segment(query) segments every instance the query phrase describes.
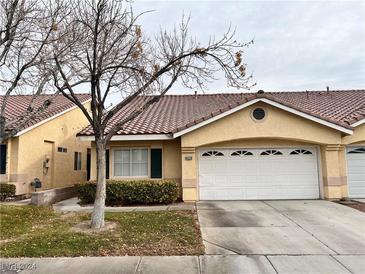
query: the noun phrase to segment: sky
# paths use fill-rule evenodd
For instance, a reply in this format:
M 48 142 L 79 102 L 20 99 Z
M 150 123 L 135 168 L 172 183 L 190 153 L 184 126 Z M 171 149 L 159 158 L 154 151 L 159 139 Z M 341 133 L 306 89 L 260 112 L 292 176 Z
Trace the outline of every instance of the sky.
M 220 37 L 227 29 L 230 24 L 237 29 L 236 36 L 237 40 L 244 42 L 254 39 L 254 45 L 247 49 L 244 56 L 244 61 L 247 65 L 247 72 L 253 74 L 253 81 L 258 84 L 250 90 L 254 92 L 260 89 L 273 91 L 325 90 L 327 85 L 331 90 L 340 89 L 356 89 L 365 88 L 365 1 L 205 1 L 194 1 L 190 0 L 180 1 L 161 1 L 135 0 L 132 5 L 136 13 L 149 10 L 154 11 L 145 15 L 138 21 L 146 35 L 152 35 L 161 29 L 171 30 L 181 19 L 182 14 L 191 14 L 190 33 L 204 44 L 210 36 Z M 204 91 L 198 93 L 231 92 L 245 92 L 235 88 L 227 87 L 224 77 L 220 77 L 217 81 L 210 83 Z M 176 85 L 169 94 L 175 94 L 193 93 L 195 91 Z

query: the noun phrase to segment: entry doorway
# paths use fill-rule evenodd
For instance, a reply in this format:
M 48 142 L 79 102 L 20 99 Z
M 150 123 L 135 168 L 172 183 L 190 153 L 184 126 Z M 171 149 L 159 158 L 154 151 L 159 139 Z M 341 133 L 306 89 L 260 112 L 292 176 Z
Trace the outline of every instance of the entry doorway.
M 53 188 L 54 180 L 54 142 L 45 140 L 44 142 L 43 149 L 43 153 L 42 166 L 43 172 L 42 189 L 44 190 Z

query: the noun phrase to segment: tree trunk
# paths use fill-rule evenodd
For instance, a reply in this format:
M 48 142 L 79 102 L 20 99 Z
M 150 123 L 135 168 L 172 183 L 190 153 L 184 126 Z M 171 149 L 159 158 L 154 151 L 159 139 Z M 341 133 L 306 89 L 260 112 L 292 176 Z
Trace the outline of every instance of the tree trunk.
M 97 184 L 96 195 L 92 214 L 91 223 L 91 228 L 98 229 L 102 228 L 104 225 L 105 197 L 106 199 L 106 166 L 105 145 L 102 140 L 96 140 L 96 144 L 97 166 Z

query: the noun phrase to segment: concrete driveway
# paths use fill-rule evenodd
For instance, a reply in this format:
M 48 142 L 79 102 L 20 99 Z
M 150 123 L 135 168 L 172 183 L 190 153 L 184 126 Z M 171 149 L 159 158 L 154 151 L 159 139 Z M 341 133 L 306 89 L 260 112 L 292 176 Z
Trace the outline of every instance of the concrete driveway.
M 328 201 L 316 200 L 295 200 L 291 201 L 209 201 L 197 203 L 198 215 L 204 243 L 206 248 L 206 255 L 227 255 L 215 257 L 217 266 L 227 265 L 222 260 L 233 260 L 238 255 L 246 255 L 255 266 L 258 273 L 319 273 L 365 273 L 365 214 L 351 208 Z

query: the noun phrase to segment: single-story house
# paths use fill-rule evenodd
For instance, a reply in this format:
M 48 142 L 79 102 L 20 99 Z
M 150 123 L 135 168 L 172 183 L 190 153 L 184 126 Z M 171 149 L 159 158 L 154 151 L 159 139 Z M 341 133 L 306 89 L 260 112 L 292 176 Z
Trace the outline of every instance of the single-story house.
M 112 138 L 108 146 L 107 157 L 107 173 L 110 178 L 124 179 L 139 178 L 155 178 L 174 179 L 181 183 L 184 201 L 209 200 L 293 199 L 336 199 L 346 197 L 365 197 L 365 90 L 339 90 L 333 91 L 290 92 L 265 92 L 232 94 L 174 95 L 165 96 L 146 111 L 130 122 Z M 120 111 L 111 124 L 116 122 L 147 98 L 141 95 L 133 102 Z M 86 141 L 94 141 L 92 128 L 88 127 L 78 134 L 80 139 Z M 91 180 L 96 178 L 95 155 L 95 143 L 92 144 Z
M 83 113 L 76 106 L 61 95 L 54 96 L 50 95 L 41 95 L 36 97 L 31 105 L 34 110 L 34 117 L 28 121 L 26 119 L 22 119 L 27 111 L 33 96 L 27 95 L 12 95 L 7 99 L 7 103 L 5 111 L 5 116 L 8 122 L 6 130 L 16 129 L 17 133 L 0 146 L 1 157 L 0 182 L 6 182 L 16 185 L 16 194 L 21 195 L 30 193 L 35 190 L 30 183 L 37 177 L 42 183 L 42 190 L 67 186 L 72 185 L 76 182 L 87 180 L 87 151 L 90 146 L 89 142 L 80 142 L 75 135 L 89 124 Z M 86 94 L 78 94 L 79 99 L 89 108 L 91 97 Z M 42 111 L 38 112 L 38 110 L 47 100 L 51 100 L 49 106 Z M 4 96 L 0 96 L 0 103 L 3 104 Z

